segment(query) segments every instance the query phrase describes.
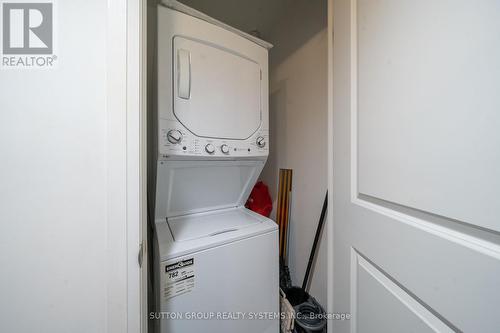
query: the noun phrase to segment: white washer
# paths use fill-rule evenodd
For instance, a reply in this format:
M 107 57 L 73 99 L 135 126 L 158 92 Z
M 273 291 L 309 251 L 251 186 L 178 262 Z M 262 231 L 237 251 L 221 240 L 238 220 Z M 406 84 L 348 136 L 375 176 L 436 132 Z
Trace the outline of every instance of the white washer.
M 159 332 L 275 333 L 279 331 L 278 232 L 274 222 L 245 208 L 244 204 L 264 165 L 268 155 L 268 44 L 215 21 L 174 1 L 168 1 L 166 6 L 158 6 L 158 89 L 157 93 L 158 133 L 155 212 L 155 296 L 158 315 L 164 319 L 157 320 Z

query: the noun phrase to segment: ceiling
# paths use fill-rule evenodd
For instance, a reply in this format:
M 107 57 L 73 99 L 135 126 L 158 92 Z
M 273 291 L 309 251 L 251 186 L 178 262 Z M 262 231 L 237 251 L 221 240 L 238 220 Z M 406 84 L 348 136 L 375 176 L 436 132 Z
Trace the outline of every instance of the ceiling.
M 292 0 L 178 0 L 181 2 L 210 16 L 247 33 L 257 29 L 261 33 L 261 37 L 264 39 L 270 35 L 271 30 L 283 13 L 285 7 Z

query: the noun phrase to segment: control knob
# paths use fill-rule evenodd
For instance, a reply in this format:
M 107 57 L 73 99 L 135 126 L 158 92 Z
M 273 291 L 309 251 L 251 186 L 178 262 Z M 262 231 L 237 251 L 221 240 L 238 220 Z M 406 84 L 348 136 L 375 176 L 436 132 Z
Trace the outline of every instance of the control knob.
M 229 149 L 228 145 L 224 144 L 221 147 L 221 152 L 225 154 L 229 154 Z
M 256 143 L 259 148 L 264 148 L 266 144 L 265 139 L 264 137 L 260 136 L 256 139 Z
M 209 154 L 213 154 L 215 151 L 215 147 L 211 144 L 210 143 L 205 146 L 205 151 Z
M 175 144 L 177 144 L 181 142 L 182 140 L 182 135 L 180 131 L 178 130 L 169 130 L 167 133 L 167 139 L 170 143 Z

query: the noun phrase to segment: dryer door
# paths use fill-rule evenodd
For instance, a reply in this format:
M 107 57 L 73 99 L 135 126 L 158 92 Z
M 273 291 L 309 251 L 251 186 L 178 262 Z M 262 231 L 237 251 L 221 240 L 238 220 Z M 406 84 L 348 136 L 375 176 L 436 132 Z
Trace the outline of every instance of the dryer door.
M 183 37 L 175 36 L 173 42 L 173 56 L 174 62 L 173 73 L 174 113 L 178 120 L 190 131 L 197 136 L 204 137 L 234 139 L 248 139 L 261 125 L 261 69 L 258 63 L 236 53 L 205 42 L 192 40 Z

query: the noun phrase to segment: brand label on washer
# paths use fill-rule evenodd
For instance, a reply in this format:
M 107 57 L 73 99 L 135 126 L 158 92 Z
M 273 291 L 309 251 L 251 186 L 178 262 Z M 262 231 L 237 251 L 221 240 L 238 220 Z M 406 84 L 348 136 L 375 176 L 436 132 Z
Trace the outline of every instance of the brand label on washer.
M 171 298 L 188 292 L 194 289 L 194 280 L 195 276 L 194 269 L 194 258 L 187 258 L 165 266 L 165 278 L 164 295 L 164 299 L 167 300 Z

